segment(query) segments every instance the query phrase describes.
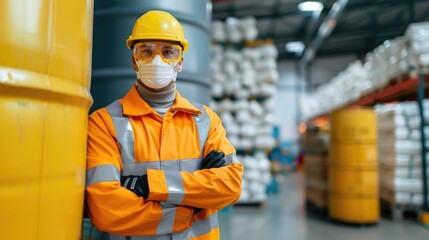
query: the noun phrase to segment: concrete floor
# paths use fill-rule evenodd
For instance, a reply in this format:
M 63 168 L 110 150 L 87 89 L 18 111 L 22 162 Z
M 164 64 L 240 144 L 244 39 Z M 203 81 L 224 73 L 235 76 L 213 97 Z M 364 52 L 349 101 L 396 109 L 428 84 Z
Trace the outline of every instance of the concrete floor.
M 417 221 L 409 220 L 394 221 L 385 218 L 381 218 L 380 222 L 375 225 L 360 226 L 343 224 L 332 222 L 326 219 L 316 217 L 312 215 L 307 215 L 304 204 L 304 179 L 301 173 L 291 173 L 284 177 L 280 185 L 280 193 L 275 195 L 270 195 L 265 207 L 233 207 L 232 210 L 220 213 L 219 218 L 221 229 L 221 240 L 333 240 L 382 240 L 429 240 L 429 230 L 421 226 Z

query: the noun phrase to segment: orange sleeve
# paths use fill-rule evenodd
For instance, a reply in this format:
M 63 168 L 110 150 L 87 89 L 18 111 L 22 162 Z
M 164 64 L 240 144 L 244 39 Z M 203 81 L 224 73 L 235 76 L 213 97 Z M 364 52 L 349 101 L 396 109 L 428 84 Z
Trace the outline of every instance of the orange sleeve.
M 94 113 L 89 117 L 88 128 L 87 165 L 86 197 L 90 219 L 99 230 L 115 234 L 128 236 L 143 235 L 156 235 L 185 230 L 191 226 L 191 222 L 193 209 L 185 206 L 177 206 L 170 205 L 172 211 L 182 212 L 181 218 L 175 218 L 175 214 L 165 215 L 169 210 L 167 206 L 161 206 L 160 202 L 152 201 L 146 201 L 120 185 L 120 179 L 122 168 L 120 153 L 116 140 L 116 134 L 110 117 L 104 108 Z M 174 227 L 169 229 L 163 229 L 158 227 L 162 221 L 167 221 L 174 222 Z M 169 216 L 176 219 L 168 219 Z
M 243 167 L 236 158 L 236 153 L 234 148 L 226 137 L 226 132 L 218 115 L 206 106 L 206 110 L 211 122 L 208 137 L 204 147 L 204 157 L 212 150 L 222 151 L 226 154 L 227 166 L 218 168 L 199 170 L 192 173 L 186 172 L 182 172 L 168 171 L 149 169 L 147 173 L 148 175 L 150 194 L 148 199 L 158 201 L 167 201 L 176 204 L 208 209 L 221 209 L 228 205 L 235 203 L 239 198 L 241 194 L 241 187 Z

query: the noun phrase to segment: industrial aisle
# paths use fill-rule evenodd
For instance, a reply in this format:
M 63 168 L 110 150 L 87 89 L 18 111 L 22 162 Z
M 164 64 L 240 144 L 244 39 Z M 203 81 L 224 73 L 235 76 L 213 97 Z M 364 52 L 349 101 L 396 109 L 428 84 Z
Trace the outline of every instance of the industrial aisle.
M 304 178 L 302 173 L 297 172 L 285 176 L 281 184 L 280 194 L 268 196 L 267 207 L 263 208 L 251 207 L 234 207 L 232 212 L 224 213 L 220 214 L 221 240 L 239 240 L 243 239 L 250 240 L 319 240 L 327 239 L 368 240 L 379 240 L 383 239 L 396 240 L 425 240 L 429 239 L 429 231 L 421 226 L 417 223 L 409 220 L 399 221 L 391 221 L 382 217 L 378 225 L 359 226 L 340 224 L 331 222 L 311 216 L 307 217 L 305 209 L 303 206 L 304 198 Z

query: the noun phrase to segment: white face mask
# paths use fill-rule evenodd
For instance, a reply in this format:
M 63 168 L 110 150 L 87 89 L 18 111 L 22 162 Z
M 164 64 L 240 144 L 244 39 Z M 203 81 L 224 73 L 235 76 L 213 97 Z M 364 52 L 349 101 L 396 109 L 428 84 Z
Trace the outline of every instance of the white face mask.
M 177 70 L 178 62 L 169 64 L 164 62 L 157 54 L 151 63 L 145 63 L 136 59 L 136 64 L 138 68 L 136 72 L 137 77 L 144 85 L 153 89 L 159 89 L 167 86 L 171 81 L 175 81 L 177 76 Z

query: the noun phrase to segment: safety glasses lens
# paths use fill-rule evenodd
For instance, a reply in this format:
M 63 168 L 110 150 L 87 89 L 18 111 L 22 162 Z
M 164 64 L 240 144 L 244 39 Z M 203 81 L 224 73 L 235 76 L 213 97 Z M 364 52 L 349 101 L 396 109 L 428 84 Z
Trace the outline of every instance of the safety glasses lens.
M 134 47 L 134 55 L 139 59 L 145 61 L 150 61 L 154 58 L 156 54 L 160 55 L 163 60 L 166 61 L 176 61 L 180 59 L 181 55 L 181 47 L 177 45 L 162 43 L 142 43 Z

